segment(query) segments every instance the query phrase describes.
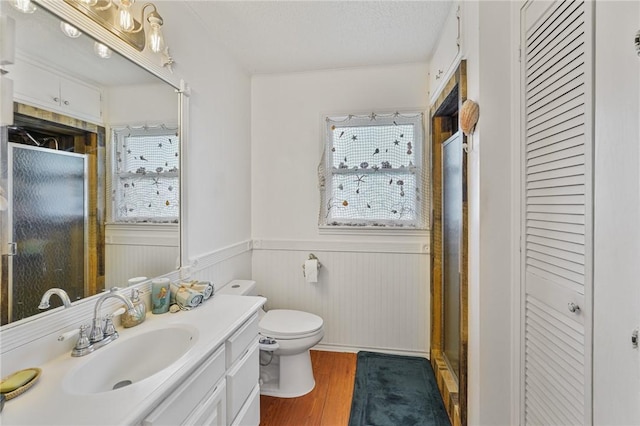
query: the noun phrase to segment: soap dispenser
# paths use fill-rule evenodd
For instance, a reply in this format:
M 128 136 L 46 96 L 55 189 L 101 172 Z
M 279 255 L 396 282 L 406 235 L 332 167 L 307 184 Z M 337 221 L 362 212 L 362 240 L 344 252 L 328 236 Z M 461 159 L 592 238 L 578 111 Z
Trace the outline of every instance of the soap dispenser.
M 145 321 L 146 315 L 146 306 L 144 302 L 140 298 L 139 290 L 136 288 L 131 289 L 131 301 L 134 307 L 134 309 L 130 311 L 126 311 L 121 318 L 121 323 L 123 327 L 128 328 L 136 326 L 140 324 Z

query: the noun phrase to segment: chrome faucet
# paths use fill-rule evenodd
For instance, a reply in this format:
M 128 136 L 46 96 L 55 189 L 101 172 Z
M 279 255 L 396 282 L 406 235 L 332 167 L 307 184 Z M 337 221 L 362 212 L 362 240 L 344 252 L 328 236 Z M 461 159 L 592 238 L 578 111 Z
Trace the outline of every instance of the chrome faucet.
M 38 307 L 38 308 L 42 310 L 50 308 L 50 302 L 49 304 L 50 297 L 54 294 L 58 295 L 62 301 L 64 305 L 65 309 L 71 307 L 71 302 L 69 297 L 65 290 L 58 288 L 51 288 L 45 292 Z
M 82 324 L 79 330 L 66 333 L 57 339 L 61 341 L 74 335 L 79 333 L 79 337 L 71 354 L 74 357 L 80 357 L 88 354 L 101 347 L 106 345 L 119 337 L 112 320 L 113 316 L 118 314 L 118 311 L 123 312 L 123 307 L 112 313 L 105 316 L 105 325 L 102 324 L 103 320 L 100 316 L 102 305 L 107 298 L 115 298 L 119 299 L 125 304 L 128 311 L 135 310 L 132 302 L 127 298 L 117 293 L 119 289 L 114 287 L 110 291 L 103 294 L 96 302 L 90 335 L 87 336 L 88 325 Z
M 89 338 L 91 344 L 101 343 L 100 347 L 114 340 L 119 336 L 113 325 L 111 315 L 107 315 L 105 327 L 102 326 L 102 319 L 100 315 L 102 305 L 105 300 L 111 298 L 116 298 L 121 300 L 126 306 L 126 310 L 133 310 L 134 307 L 130 299 L 117 293 L 118 289 L 114 287 L 108 292 L 102 295 L 97 301 L 95 305 L 93 323 L 92 329 Z

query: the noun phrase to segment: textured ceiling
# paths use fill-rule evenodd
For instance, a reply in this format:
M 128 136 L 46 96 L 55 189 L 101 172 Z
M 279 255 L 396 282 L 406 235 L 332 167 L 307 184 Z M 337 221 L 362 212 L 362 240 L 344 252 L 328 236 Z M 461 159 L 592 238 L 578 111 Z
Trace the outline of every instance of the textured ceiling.
M 217 1 L 189 0 L 189 6 L 208 31 L 208 35 L 220 43 L 251 73 L 278 73 L 404 63 L 427 62 L 436 43 L 444 21 L 452 5 L 451 1 Z

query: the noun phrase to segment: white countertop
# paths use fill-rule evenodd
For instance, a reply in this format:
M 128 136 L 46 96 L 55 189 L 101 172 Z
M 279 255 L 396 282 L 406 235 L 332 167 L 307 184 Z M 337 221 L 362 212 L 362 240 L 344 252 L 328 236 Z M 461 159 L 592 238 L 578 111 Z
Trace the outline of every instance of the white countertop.
M 145 322 L 133 328 L 118 328 L 120 338 L 91 354 L 77 358 L 71 357 L 70 351 L 41 365 L 32 365 L 42 369 L 42 374 L 35 385 L 23 394 L 6 402 L 0 417 L 0 425 L 116 425 L 137 424 L 164 398 L 170 394 L 210 354 L 222 344 L 233 332 L 264 304 L 266 299 L 261 297 L 221 295 L 212 298 L 193 310 L 155 315 L 148 313 Z M 185 325 L 196 329 L 198 337 L 193 345 L 184 355 L 161 371 L 137 383 L 110 392 L 77 395 L 67 390 L 63 384 L 66 375 L 90 360 L 94 355 L 107 350 L 112 346 L 122 344 L 142 333 L 155 329 L 161 329 L 171 325 Z

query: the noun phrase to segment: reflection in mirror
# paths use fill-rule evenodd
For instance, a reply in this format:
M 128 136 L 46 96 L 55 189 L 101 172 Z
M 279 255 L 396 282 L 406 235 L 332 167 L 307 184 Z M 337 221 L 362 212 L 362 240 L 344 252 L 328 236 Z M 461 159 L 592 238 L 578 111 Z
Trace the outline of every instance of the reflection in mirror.
M 179 266 L 179 173 L 180 155 L 178 100 L 173 87 L 71 27 L 40 7 L 30 15 L 9 7 L 4 7 L 2 11 L 16 21 L 16 46 L 15 63 L 5 67 L 14 83 L 14 123 L 0 130 L 2 169 L 0 212 L 2 223 L 2 269 L 0 299 L 0 321 L 4 324 L 38 314 L 40 298 L 50 288 L 61 288 L 67 292 L 72 301 L 95 294 L 113 286 L 125 287 L 129 278 L 142 276 L 153 277 L 167 273 Z M 61 299 L 53 297 L 50 310 L 62 305 Z

